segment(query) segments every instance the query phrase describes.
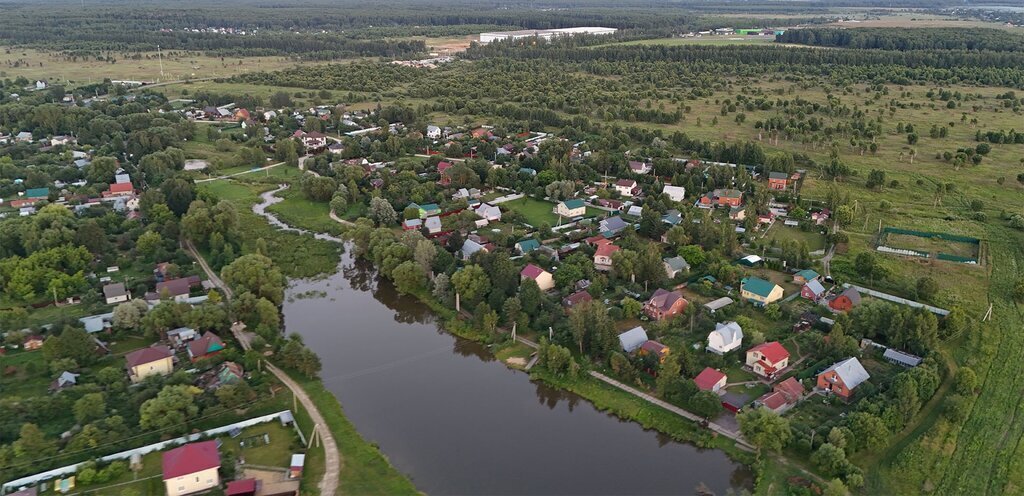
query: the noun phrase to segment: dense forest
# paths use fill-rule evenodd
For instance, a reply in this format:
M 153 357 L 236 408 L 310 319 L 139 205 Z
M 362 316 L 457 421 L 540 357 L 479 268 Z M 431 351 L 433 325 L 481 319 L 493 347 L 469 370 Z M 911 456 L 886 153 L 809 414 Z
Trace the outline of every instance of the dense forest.
M 996 29 L 929 28 L 923 29 L 875 28 L 840 29 L 830 28 L 805 28 L 789 30 L 776 37 L 778 42 L 817 46 L 904 51 L 911 50 L 960 50 L 1006 52 L 1019 52 L 1024 50 L 1024 36 Z

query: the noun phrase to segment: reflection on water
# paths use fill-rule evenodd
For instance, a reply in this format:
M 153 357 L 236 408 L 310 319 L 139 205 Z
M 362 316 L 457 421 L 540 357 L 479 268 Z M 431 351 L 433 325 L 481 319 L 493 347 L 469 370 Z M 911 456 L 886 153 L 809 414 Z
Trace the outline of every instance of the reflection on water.
M 750 473 L 717 450 L 700 450 L 599 411 L 577 395 L 529 381 L 527 375 L 499 365 L 485 346 L 444 333 L 426 306 L 413 299 L 399 296 L 388 281 L 378 279 L 372 265 L 354 261 L 346 252 L 338 272 L 321 280 L 292 280 L 284 308 L 286 329 L 302 335 L 307 345 L 323 359 L 323 384 L 339 398 L 350 420 L 367 440 L 377 444 L 399 470 L 409 475 L 420 490 L 430 494 L 476 494 L 499 495 L 546 494 L 570 495 L 691 494 L 702 484 L 717 494 L 751 485 Z M 325 292 L 327 297 L 300 298 L 295 295 Z

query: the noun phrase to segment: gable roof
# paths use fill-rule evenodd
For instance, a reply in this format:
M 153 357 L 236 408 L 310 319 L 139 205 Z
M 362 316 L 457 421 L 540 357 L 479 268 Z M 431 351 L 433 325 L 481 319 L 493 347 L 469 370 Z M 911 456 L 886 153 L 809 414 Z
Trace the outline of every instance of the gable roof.
M 787 173 L 783 172 L 770 172 L 768 176 L 771 179 L 779 179 L 786 180 L 790 177 Z
M 607 243 L 598 246 L 595 253 L 595 256 L 609 257 L 621 249 L 621 248 L 613 244 Z
M 636 186 L 637 184 L 638 183 L 634 180 L 628 179 L 620 179 L 616 181 L 615 185 L 621 187 L 627 187 L 631 188 Z
M 203 357 L 210 353 L 224 349 L 223 341 L 214 333 L 208 331 L 199 338 L 192 341 L 188 344 L 188 353 L 191 358 L 198 358 Z
M 859 291 L 853 287 L 851 287 L 841 292 L 840 296 L 847 296 L 853 305 L 859 305 L 861 301 L 861 297 Z
M 790 377 L 778 383 L 774 386 L 774 390 L 781 393 L 787 397 L 787 401 L 793 402 L 803 396 L 806 391 L 802 383 L 794 377 Z
M 227 496 L 240 496 L 254 493 L 257 489 L 256 479 L 252 478 L 248 479 L 238 480 L 228 482 L 226 487 L 225 494 Z
M 803 278 L 809 281 L 813 279 L 817 279 L 820 275 L 815 271 L 811 269 L 806 269 L 798 272 L 795 275 Z
M 778 363 L 780 361 L 789 358 L 789 353 L 778 341 L 773 341 L 760 344 L 749 349 L 747 353 L 759 352 L 772 364 Z
M 570 307 L 581 303 L 587 301 L 592 301 L 592 296 L 585 290 L 580 290 L 564 298 L 562 302 L 564 306 Z
M 710 333 L 713 334 L 718 334 L 722 339 L 723 343 L 731 343 L 742 340 L 744 336 L 741 326 L 737 322 L 731 321 L 722 323 L 716 323 L 716 329 Z
M 819 376 L 834 370 L 839 377 L 840 377 L 847 388 L 853 389 L 870 378 L 870 376 L 856 357 L 851 357 L 836 363 L 820 373 Z
M 670 310 L 674 304 L 680 300 L 686 301 L 681 294 L 673 291 L 669 291 L 662 288 L 658 288 L 647 302 L 647 304 L 662 311 Z
M 523 268 L 521 272 L 521 276 L 530 278 L 535 280 L 547 271 L 536 265 L 531 263 L 527 265 Z
M 628 224 L 619 216 L 615 216 L 602 220 L 600 223 L 600 229 L 603 231 L 618 231 L 624 229 Z
M 713 390 L 714 385 L 720 382 L 723 378 L 727 378 L 726 374 L 723 373 L 710 367 L 707 367 L 699 373 L 694 379 L 694 381 L 698 388 L 703 391 L 709 391 Z
M 804 285 L 813 292 L 814 295 L 819 296 L 825 292 L 825 288 L 823 286 L 817 279 L 812 279 Z
M 425 220 L 424 225 L 427 229 L 431 230 L 435 229 L 441 229 L 442 223 L 440 217 L 436 216 L 430 216 Z
M 170 297 L 189 294 L 193 281 L 191 278 L 176 278 L 157 283 L 155 293 L 161 298 L 165 289 Z
M 888 360 L 893 361 L 902 365 L 910 367 L 915 367 L 921 363 L 922 359 L 914 355 L 890 348 L 889 348 L 884 352 L 883 357 Z
M 108 284 L 103 286 L 103 293 L 105 298 L 108 299 L 117 297 L 126 296 L 127 292 L 124 283 L 115 283 L 113 284 Z
M 526 239 L 520 241 L 516 243 L 517 248 L 524 253 L 526 253 L 540 248 L 540 242 L 534 239 Z
M 638 326 L 618 335 L 621 347 L 628 353 L 631 353 L 643 345 L 648 339 L 646 332 L 643 327 Z
M 769 281 L 756 277 L 750 277 L 741 279 L 742 289 L 763 297 L 768 297 L 777 286 L 777 285 Z
M 566 208 L 571 209 L 576 209 L 585 207 L 585 202 L 581 199 L 569 199 L 561 202 Z
M 669 348 L 663 344 L 659 342 L 652 340 L 647 340 L 641 345 L 641 349 L 659 356 L 667 354 L 669 352 Z
M 216 440 L 210 440 L 201 442 L 187 444 L 163 453 L 162 459 L 163 479 L 164 481 L 210 469 L 220 467 L 220 457 Z
M 25 198 L 45 198 L 49 196 L 49 189 L 44 187 L 45 188 L 33 188 L 25 190 Z
M 690 267 L 687 261 L 683 257 L 677 256 L 663 259 L 663 262 L 670 267 L 673 271 L 679 271 L 688 270 Z
M 127 354 L 125 358 L 128 366 L 130 368 L 164 359 L 173 356 L 172 351 L 167 346 L 157 345 L 133 351 Z

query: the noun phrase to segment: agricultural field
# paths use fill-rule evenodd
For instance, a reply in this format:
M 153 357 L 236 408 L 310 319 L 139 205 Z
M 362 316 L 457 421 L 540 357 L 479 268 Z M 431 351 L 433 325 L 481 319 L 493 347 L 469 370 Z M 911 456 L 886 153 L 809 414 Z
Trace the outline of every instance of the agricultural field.
M 898 249 L 909 249 L 934 255 L 943 253 L 968 258 L 974 258 L 978 256 L 978 245 L 974 244 L 941 239 L 936 237 L 930 238 L 906 234 L 889 233 L 879 240 L 879 244 Z
M 30 80 L 47 79 L 69 85 L 81 85 L 101 82 L 105 79 L 156 82 L 229 77 L 243 73 L 282 69 L 296 66 L 323 63 L 304 61 L 282 56 L 254 57 L 215 57 L 192 52 L 165 51 L 159 56 L 155 51 L 126 54 L 112 53 L 103 60 L 88 57 L 21 47 L 2 47 L 0 54 L 0 78 L 11 78 L 24 77 Z

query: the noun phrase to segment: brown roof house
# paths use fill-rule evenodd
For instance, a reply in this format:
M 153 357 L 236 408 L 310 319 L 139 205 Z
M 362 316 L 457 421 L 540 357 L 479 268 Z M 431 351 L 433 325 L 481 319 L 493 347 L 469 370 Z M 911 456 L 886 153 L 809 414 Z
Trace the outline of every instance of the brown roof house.
M 663 320 L 671 318 L 682 313 L 688 305 L 688 301 L 677 292 L 667 290 L 659 288 L 644 305 L 644 313 L 654 320 Z
M 167 376 L 173 371 L 173 353 L 169 347 L 160 345 L 134 350 L 126 356 L 126 364 L 129 377 L 133 383 L 139 382 L 150 376 L 155 375 Z

